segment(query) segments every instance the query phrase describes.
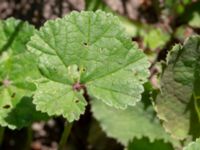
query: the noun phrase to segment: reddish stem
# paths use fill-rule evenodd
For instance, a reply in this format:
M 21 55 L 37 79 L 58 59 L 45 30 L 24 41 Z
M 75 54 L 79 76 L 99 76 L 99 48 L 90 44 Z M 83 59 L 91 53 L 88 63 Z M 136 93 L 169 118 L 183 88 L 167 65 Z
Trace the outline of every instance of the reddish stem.
M 84 90 L 85 89 L 85 85 L 78 82 L 73 85 L 73 90 L 78 91 L 80 91 L 82 88 Z

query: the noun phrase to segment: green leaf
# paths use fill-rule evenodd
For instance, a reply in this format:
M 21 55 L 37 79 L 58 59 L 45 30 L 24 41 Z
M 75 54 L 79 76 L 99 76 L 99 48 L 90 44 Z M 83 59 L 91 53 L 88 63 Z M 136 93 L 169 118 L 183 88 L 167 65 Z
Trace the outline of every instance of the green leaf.
M 200 12 L 196 12 L 198 11 L 194 12 L 193 11 L 191 20 L 189 20 L 189 25 L 192 27 L 196 28 L 200 28 Z
M 130 37 L 136 37 L 139 31 L 139 26 L 142 26 L 137 22 L 133 22 L 133 20 L 128 19 L 126 16 L 120 15 L 111 9 L 104 1 L 98 0 L 86 0 L 85 3 L 85 10 L 88 11 L 92 11 L 101 10 L 105 12 L 111 13 L 117 16 L 118 16 L 119 20 L 120 20 L 121 26 L 123 26 L 125 29 L 127 33 Z
M 71 86 L 64 84 L 52 81 L 47 81 L 40 84 L 38 86 L 38 90 L 35 95 L 34 98 L 34 103 L 38 104 L 37 105 L 37 109 L 44 111 L 42 112 L 46 112 L 50 115 L 61 115 L 61 114 L 70 121 L 70 122 L 74 120 L 78 120 L 81 113 L 82 114 L 85 110 L 85 105 L 87 104 L 83 97 L 81 92 L 77 92 L 72 89 Z
M 4 108 L 3 110 L 1 107 L 0 112 L 1 116 L 0 118 L 0 122 L 1 126 L 6 126 L 10 128 L 10 129 L 14 129 L 18 128 L 19 129 L 26 126 L 31 125 L 31 123 L 35 121 L 39 121 L 48 119 L 48 117 L 47 115 L 40 112 L 36 110 L 35 106 L 32 102 L 32 98 L 28 97 L 22 97 L 18 103 L 10 109 L 5 107 Z
M 196 99 L 200 94 L 199 90 L 200 80 L 199 82 L 200 76 L 200 43 L 200 36 L 194 36 L 188 39 L 187 39 L 183 46 L 177 45 L 173 48 L 168 56 L 168 60 L 166 69 L 165 69 L 161 79 L 161 91 L 156 100 L 156 109 L 158 113 L 159 118 L 163 120 L 163 124 L 167 131 L 171 133 L 175 138 L 180 139 L 184 139 L 191 135 L 195 137 L 199 137 L 200 125 L 198 121 L 197 114 L 195 111 L 195 107 L 194 103 Z
M 13 18 L 10 18 L 4 21 L 0 21 L 0 38 L 1 36 L 0 45 L 0 53 L 2 53 L 4 51 L 8 50 L 15 54 L 23 52 L 26 48 L 26 44 L 32 35 L 35 30 L 33 26 L 32 26 L 26 22 L 21 21 Z
M 183 150 L 199 150 L 200 148 L 200 139 L 199 138 L 197 139 L 195 140 L 197 141 L 189 143 L 186 147 L 183 148 Z
M 74 119 L 78 119 L 78 114 L 83 114 L 85 109 L 81 108 L 87 104 L 80 95 L 87 92 L 91 98 L 96 98 L 111 106 L 118 108 L 125 108 L 129 105 L 135 105 L 136 102 L 140 100 L 143 89 L 142 84 L 147 81 L 149 64 L 145 56 L 132 42 L 125 34 L 123 29 L 120 25 L 118 18 L 101 11 L 93 12 L 84 12 L 73 12 L 69 15 L 63 18 L 47 22 L 31 39 L 28 45 L 29 50 L 39 55 L 40 59 L 39 64 L 40 71 L 47 81 L 51 86 L 46 88 L 41 88 L 43 83 L 39 83 L 38 89 L 33 102 L 37 105 L 37 109 L 50 114 L 62 115 L 71 121 Z M 64 104 L 59 109 L 55 109 L 53 104 L 57 99 L 58 95 L 62 97 L 62 102 L 69 106 L 76 105 L 76 109 L 72 108 L 66 109 Z M 41 93 L 46 93 L 46 89 L 51 88 L 55 84 L 54 90 L 59 92 L 50 98 Z M 76 99 L 82 104 L 78 105 L 72 99 Z M 74 97 L 69 96 L 65 93 L 73 93 Z M 78 86 L 78 89 L 74 88 Z
M 8 127 L 13 129 L 22 127 L 28 125 L 32 121 L 39 120 L 44 118 L 43 114 L 39 113 L 34 108 L 36 107 L 32 103 L 31 97 L 36 87 L 32 80 L 38 78 L 39 74 L 36 63 L 35 57 L 26 51 L 26 44 L 30 39 L 35 30 L 34 27 L 25 22 L 11 18 L 4 21 L 0 21 L 0 34 L 2 38 L 0 40 L 0 125 L 4 126 L 8 126 Z M 27 106 L 31 108 L 27 110 Z M 18 113 L 12 113 L 16 111 Z M 20 112 L 26 112 L 24 114 Z
M 144 36 L 144 46 L 150 48 L 150 50 L 153 50 L 151 51 L 158 49 L 158 48 L 162 49 L 170 39 L 170 37 L 169 33 L 166 33 L 168 32 L 162 30 L 161 28 L 157 28 L 153 27 L 152 29 L 151 26 L 149 30 L 148 28 L 149 31 L 142 31 L 145 32 L 141 34 L 145 34 L 141 36 Z
M 200 18 L 200 8 L 199 10 L 200 5 L 200 1 L 195 1 L 191 3 L 186 7 L 184 8 L 186 8 L 184 13 L 180 16 L 180 20 L 184 21 L 182 22 L 187 22 L 189 26 L 191 26 L 193 28 L 200 28 L 200 22 L 199 24 Z
M 170 143 L 165 143 L 161 140 L 156 140 L 153 142 L 148 142 L 150 141 L 146 138 L 142 138 L 144 139 L 136 139 L 130 142 L 129 143 L 127 150 L 174 150 L 172 146 L 171 147 Z
M 102 128 L 107 134 L 110 137 L 116 138 L 119 142 L 125 145 L 127 145 L 130 140 L 135 139 L 139 139 L 143 137 L 145 137 L 149 138 L 150 142 L 154 142 L 152 141 L 161 139 L 165 141 L 165 142 L 169 142 L 171 140 L 170 135 L 166 133 L 159 120 L 156 116 L 155 112 L 151 104 L 149 99 L 148 99 L 150 96 L 147 91 L 144 95 L 144 100 L 142 101 L 137 103 L 136 106 L 130 106 L 126 109 L 125 110 L 121 110 L 114 108 L 108 106 L 101 102 L 102 101 L 94 100 L 92 103 L 92 111 L 95 118 L 99 121 Z
M 85 0 L 85 10 L 90 11 L 95 11 L 101 9 L 101 10 L 110 12 L 111 10 L 105 3 L 104 1 L 98 0 Z
M 186 19 L 188 19 L 188 23 L 191 27 L 196 28 L 200 28 L 200 12 L 199 8 L 200 6 L 200 2 L 198 1 L 194 3 L 193 2 L 193 6 L 192 4 L 188 9 L 190 11 L 187 11 L 185 15 Z
M 184 8 L 188 8 L 185 6 L 190 5 L 195 2 L 191 1 L 193 0 L 186 0 L 178 1 L 170 0 L 166 0 L 162 2 L 165 3 L 162 5 L 166 7 L 166 9 L 168 12 L 169 13 L 172 15 L 180 15 L 186 12 L 187 13 L 189 12 Z

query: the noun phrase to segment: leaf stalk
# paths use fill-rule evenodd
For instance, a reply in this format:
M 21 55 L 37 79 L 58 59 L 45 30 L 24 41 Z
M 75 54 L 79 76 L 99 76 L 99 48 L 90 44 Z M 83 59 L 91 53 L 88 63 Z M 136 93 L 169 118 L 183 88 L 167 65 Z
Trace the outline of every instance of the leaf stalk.
M 69 123 L 67 120 L 64 125 L 64 130 L 62 134 L 62 136 L 59 143 L 58 150 L 64 150 L 64 148 L 70 134 L 72 126 L 73 126 L 73 123 Z

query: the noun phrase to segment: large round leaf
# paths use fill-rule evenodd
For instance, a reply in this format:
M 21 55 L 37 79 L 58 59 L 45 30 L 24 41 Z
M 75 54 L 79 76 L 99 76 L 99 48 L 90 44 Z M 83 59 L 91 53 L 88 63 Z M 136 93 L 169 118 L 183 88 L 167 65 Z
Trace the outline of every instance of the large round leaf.
M 73 12 L 69 15 L 63 18 L 49 21 L 32 37 L 28 45 L 29 50 L 39 55 L 40 56 L 39 67 L 40 71 L 49 83 L 44 83 L 47 85 L 53 85 L 43 88 L 43 83 L 39 83 L 34 99 L 34 102 L 39 110 L 50 114 L 63 115 L 71 121 L 78 118 L 77 114 L 85 113 L 82 107 L 87 104 L 81 96 L 83 89 L 91 98 L 94 97 L 102 101 L 111 106 L 118 108 L 125 108 L 129 105 L 135 105 L 136 102 L 140 100 L 143 89 L 142 85 L 147 79 L 149 65 L 145 56 L 132 42 L 125 34 L 123 29 L 120 25 L 118 18 L 110 14 L 107 14 L 101 11 L 94 12 Z M 57 85 L 52 89 L 58 92 L 62 92 L 49 96 L 52 91 L 47 91 L 47 89 L 51 89 L 54 84 Z M 55 109 L 53 104 L 57 103 L 58 110 Z M 70 106 L 78 105 L 75 107 L 70 107 Z M 71 93 L 70 95 L 66 93 Z

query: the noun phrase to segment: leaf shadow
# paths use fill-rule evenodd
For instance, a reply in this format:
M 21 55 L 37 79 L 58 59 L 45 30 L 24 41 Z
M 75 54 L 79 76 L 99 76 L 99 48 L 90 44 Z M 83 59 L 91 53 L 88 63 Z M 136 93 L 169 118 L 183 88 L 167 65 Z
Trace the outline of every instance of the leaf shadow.
M 155 140 L 154 142 L 150 142 L 148 138 L 144 137 L 140 139 L 134 139 L 133 141 L 129 142 L 128 149 L 129 150 L 173 150 L 173 148 L 171 144 L 170 143 L 166 143 L 162 140 Z
M 17 105 L 13 108 L 11 110 L 8 114 L 6 118 L 4 118 L 7 123 L 11 125 L 15 126 L 20 129 L 21 128 L 29 125 L 33 122 L 36 121 L 47 120 L 49 118 L 47 114 L 45 113 L 40 112 L 36 110 L 36 106 L 32 103 L 33 98 L 24 96 Z
M 189 134 L 192 135 L 193 140 L 199 137 L 200 137 L 200 124 L 198 116 L 195 110 L 194 101 L 193 96 L 192 96 L 187 108 L 187 111 L 190 111 L 190 123 Z

